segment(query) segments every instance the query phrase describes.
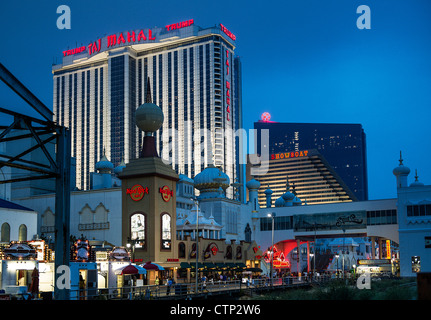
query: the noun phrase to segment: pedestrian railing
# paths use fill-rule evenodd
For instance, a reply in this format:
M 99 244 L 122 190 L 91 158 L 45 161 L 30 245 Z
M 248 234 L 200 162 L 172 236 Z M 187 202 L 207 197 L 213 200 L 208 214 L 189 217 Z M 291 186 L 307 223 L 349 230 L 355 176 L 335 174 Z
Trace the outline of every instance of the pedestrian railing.
M 321 276 L 309 277 L 304 276 L 300 277 L 289 277 L 263 278 L 256 278 L 227 281 L 200 281 L 196 288 L 196 283 L 176 283 L 170 286 L 166 285 L 150 285 L 126 287 L 116 287 L 112 288 L 70 291 L 70 300 L 92 300 L 96 299 L 109 300 L 136 300 L 140 299 L 144 300 L 159 299 L 185 299 L 205 295 L 228 294 L 233 292 L 266 290 L 305 286 L 323 283 L 332 280 L 330 276 Z

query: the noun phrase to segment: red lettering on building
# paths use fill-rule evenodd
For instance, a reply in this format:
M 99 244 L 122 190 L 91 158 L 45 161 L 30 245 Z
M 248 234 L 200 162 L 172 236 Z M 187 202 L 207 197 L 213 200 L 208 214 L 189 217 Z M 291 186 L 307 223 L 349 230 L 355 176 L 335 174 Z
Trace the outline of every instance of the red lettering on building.
M 64 57 L 67 56 L 77 54 L 82 52 L 86 50 L 86 47 L 84 46 L 76 48 L 69 50 L 67 50 L 63 51 L 63 55 Z
M 285 153 L 271 154 L 271 160 L 285 159 L 290 158 L 294 158 L 306 156 L 308 155 L 308 150 L 304 150 L 306 151 L 287 152 Z
M 167 25 L 165 26 L 167 31 L 170 31 L 179 29 L 190 26 L 191 25 L 194 23 L 194 20 L 192 19 L 189 20 L 173 24 Z
M 236 36 L 225 27 L 224 25 L 220 24 L 221 30 L 230 38 L 235 41 L 236 40 Z
M 101 48 L 101 39 L 97 39 L 99 40 L 89 44 L 88 47 L 89 54 L 91 55 L 96 52 L 99 52 Z

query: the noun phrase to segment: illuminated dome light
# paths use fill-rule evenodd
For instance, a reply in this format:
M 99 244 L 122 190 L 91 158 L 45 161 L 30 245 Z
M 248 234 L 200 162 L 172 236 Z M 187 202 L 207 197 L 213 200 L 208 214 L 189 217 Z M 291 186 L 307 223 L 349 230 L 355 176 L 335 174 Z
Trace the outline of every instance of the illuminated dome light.
M 269 122 L 271 118 L 271 117 L 270 113 L 266 112 L 264 112 L 261 116 L 262 121 L 267 122 Z

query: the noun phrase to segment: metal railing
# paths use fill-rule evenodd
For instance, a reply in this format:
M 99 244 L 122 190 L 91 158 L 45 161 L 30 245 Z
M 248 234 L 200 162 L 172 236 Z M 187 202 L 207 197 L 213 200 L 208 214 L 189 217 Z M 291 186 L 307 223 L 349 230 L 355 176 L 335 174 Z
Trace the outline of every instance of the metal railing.
M 138 300 L 181 299 L 190 299 L 207 295 L 219 295 L 253 291 L 277 289 L 306 286 L 313 284 L 320 284 L 331 280 L 330 276 L 323 275 L 316 277 L 283 277 L 273 278 L 271 283 L 271 278 L 257 278 L 228 281 L 211 281 L 199 282 L 197 289 L 195 283 L 176 283 L 170 286 L 166 285 L 150 285 L 126 287 L 114 287 L 102 289 L 74 290 L 70 290 L 70 300 Z

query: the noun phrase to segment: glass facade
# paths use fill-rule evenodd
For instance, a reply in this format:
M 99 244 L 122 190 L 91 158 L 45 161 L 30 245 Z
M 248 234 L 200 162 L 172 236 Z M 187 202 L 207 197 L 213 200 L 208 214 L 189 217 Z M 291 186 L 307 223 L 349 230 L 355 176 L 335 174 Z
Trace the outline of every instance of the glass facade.
M 124 159 L 126 163 L 139 156 L 142 140 L 142 133 L 135 125 L 134 116 L 136 108 L 145 102 L 147 79 L 150 80 L 152 102 L 162 108 L 165 118 L 162 128 L 156 133 L 156 146 L 160 157 L 167 163 L 172 164 L 173 169 L 192 178 L 210 164 L 221 166 L 223 171 L 229 176 L 231 184 L 237 179 L 242 181 L 239 171 L 239 154 L 238 141 L 232 133 L 241 126 L 240 97 L 236 96 L 239 91 L 240 68 L 236 67 L 240 60 L 234 57 L 234 45 L 221 34 L 221 30 L 217 28 L 202 29 L 193 27 L 196 37 L 190 37 L 190 31 L 185 39 L 137 49 L 133 46 L 117 49 L 95 62 L 72 64 L 54 69 L 54 99 L 55 121 L 72 129 L 73 156 L 77 158 L 77 188 L 82 189 L 89 189 L 89 174 L 104 152 L 110 161 L 116 166 Z M 231 186 L 227 191 L 227 197 L 233 197 L 233 191 Z M 231 83 L 232 91 L 226 90 L 226 82 Z
M 254 123 L 254 127 L 257 131 L 256 140 L 256 152 L 260 155 L 262 151 L 261 142 L 261 129 L 269 129 L 269 141 L 268 150 L 269 154 L 273 154 L 281 152 L 295 151 L 311 149 L 315 149 L 322 154 L 331 166 L 349 188 L 355 195 L 358 200 L 362 201 L 368 199 L 367 167 L 366 152 L 366 139 L 364 131 L 360 124 L 341 124 L 297 123 L 284 123 L 259 121 Z

